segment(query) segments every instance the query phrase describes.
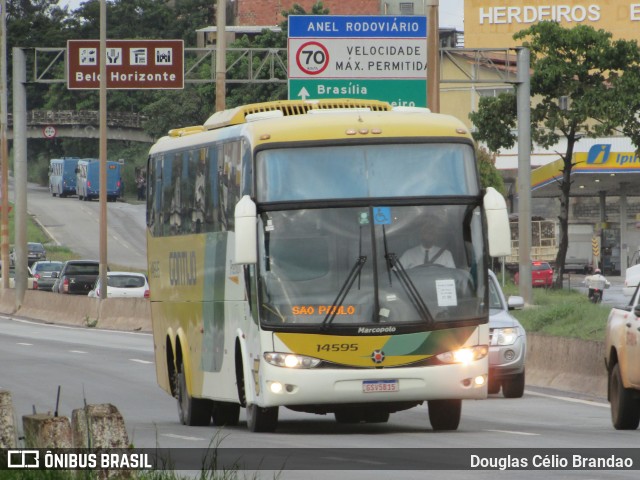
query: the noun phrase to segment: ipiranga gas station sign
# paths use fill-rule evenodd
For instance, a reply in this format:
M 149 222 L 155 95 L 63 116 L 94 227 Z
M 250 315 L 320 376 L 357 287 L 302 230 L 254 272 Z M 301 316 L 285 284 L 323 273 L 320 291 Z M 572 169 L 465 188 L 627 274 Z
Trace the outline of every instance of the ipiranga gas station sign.
M 288 63 L 289 99 L 360 98 L 384 100 L 396 105 L 426 106 L 426 17 L 412 16 L 289 16 Z
M 541 21 L 555 21 L 568 28 L 582 24 L 589 25 L 595 28 L 611 32 L 615 39 L 640 40 L 640 1 L 585 0 L 545 1 L 519 0 L 464 0 L 464 18 L 465 48 L 476 48 L 516 47 L 522 42 L 513 40 L 513 34 Z

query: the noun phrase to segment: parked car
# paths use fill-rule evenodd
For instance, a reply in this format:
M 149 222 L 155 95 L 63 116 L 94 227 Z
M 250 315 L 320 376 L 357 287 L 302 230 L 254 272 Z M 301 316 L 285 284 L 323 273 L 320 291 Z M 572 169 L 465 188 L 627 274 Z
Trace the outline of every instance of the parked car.
M 56 279 L 53 275 L 54 272 L 59 273 L 64 263 L 60 261 L 51 261 L 46 260 L 35 262 L 31 267 L 31 271 L 34 277 L 34 290 L 46 290 L 51 291 Z
M 56 279 L 51 291 L 55 293 L 86 295 L 92 288 L 99 275 L 99 261 L 93 260 L 69 260 L 64 263 L 60 272 L 52 272 L 52 277 Z
M 9 288 L 15 288 L 15 279 L 16 273 L 15 268 L 11 267 L 9 270 Z M 34 278 L 30 270 L 30 269 L 27 268 L 27 289 L 33 289 L 34 287 Z M 1 277 L 0 279 L 0 283 L 2 281 Z
M 143 274 L 135 272 L 115 271 L 107 273 L 107 298 L 149 298 L 150 288 L 146 276 Z M 89 297 L 95 298 L 99 298 L 101 286 L 99 277 L 93 288 L 88 294 Z
M 553 284 L 553 270 L 549 263 L 544 261 L 532 261 L 531 271 L 532 275 L 532 287 L 551 287 Z M 514 282 L 517 286 L 519 283 L 519 272 L 516 272 L 514 278 Z
M 46 260 L 46 250 L 42 243 L 32 242 L 28 242 L 27 246 L 28 266 L 31 267 L 31 265 L 37 261 Z M 12 247 L 10 253 L 10 265 L 15 267 L 16 261 L 16 256 L 15 247 Z
M 511 296 L 506 300 L 494 273 L 489 270 L 489 302 L 490 314 L 489 325 L 490 333 L 488 393 L 493 394 L 499 393 L 500 389 L 506 398 L 519 398 L 523 396 L 525 383 L 526 333 L 519 321 L 510 314 L 510 310 L 524 308 L 524 299 L 519 296 Z

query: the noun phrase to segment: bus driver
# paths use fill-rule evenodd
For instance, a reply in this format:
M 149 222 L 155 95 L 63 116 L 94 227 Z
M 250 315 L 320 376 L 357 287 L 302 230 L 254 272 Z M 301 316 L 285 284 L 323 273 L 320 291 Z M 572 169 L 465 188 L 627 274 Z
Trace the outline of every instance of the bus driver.
M 437 236 L 437 230 L 441 224 L 435 218 L 431 218 L 422 225 L 420 232 L 420 239 L 421 243 L 405 251 L 401 256 L 399 260 L 404 269 L 410 269 L 418 266 L 435 264 L 450 268 L 455 268 L 455 264 L 451 252 L 443 247 L 436 244 L 435 239 Z

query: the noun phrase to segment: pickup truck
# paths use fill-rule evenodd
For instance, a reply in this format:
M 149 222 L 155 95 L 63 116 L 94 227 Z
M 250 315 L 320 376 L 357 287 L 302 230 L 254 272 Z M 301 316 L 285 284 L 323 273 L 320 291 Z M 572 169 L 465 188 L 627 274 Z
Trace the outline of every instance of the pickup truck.
M 92 260 L 70 260 L 65 262 L 59 273 L 54 272 L 52 276 L 56 279 L 52 289 L 54 293 L 85 295 L 92 289 L 99 276 L 99 262 Z
M 608 318 L 607 324 L 605 346 L 605 363 L 608 374 L 608 397 L 611 407 L 611 417 L 614 428 L 620 430 L 635 430 L 640 423 L 640 287 L 637 287 L 628 305 L 612 308 Z

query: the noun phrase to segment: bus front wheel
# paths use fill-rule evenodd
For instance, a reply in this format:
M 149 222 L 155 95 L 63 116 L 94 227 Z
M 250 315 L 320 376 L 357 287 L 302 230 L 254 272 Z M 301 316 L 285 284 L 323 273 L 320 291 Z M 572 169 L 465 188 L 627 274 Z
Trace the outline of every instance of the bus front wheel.
M 462 402 L 459 398 L 452 400 L 432 400 L 428 401 L 428 412 L 431 425 L 434 431 L 449 431 L 457 429 L 461 418 L 461 408 Z
M 178 383 L 178 393 L 177 400 L 180 420 L 182 424 L 190 426 L 207 426 L 211 423 L 212 413 L 212 401 L 205 399 L 199 399 L 191 397 L 188 392 L 186 384 L 186 377 L 184 371 L 184 365 L 180 364 L 180 369 L 177 375 Z
M 278 407 L 272 407 L 266 408 L 260 407 L 254 404 L 247 405 L 246 409 L 247 425 L 249 430 L 253 432 L 273 432 L 276 428 L 278 420 Z

